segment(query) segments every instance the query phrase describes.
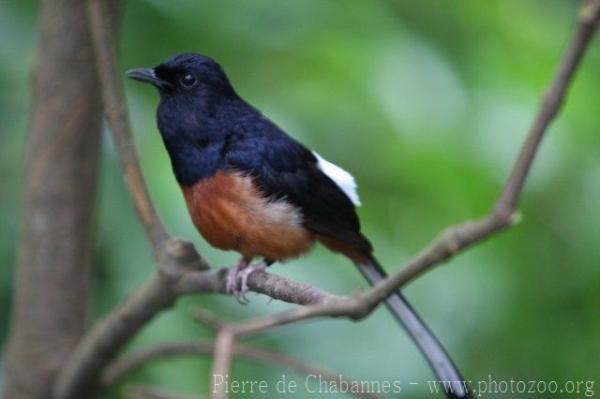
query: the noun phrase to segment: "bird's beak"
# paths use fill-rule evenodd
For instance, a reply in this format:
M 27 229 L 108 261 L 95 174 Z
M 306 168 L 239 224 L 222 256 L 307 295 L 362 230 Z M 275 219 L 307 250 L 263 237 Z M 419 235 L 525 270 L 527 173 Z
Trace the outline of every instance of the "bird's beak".
M 157 77 L 153 68 L 135 68 L 125 72 L 128 77 L 142 82 L 149 83 L 160 89 L 170 88 L 171 84 Z

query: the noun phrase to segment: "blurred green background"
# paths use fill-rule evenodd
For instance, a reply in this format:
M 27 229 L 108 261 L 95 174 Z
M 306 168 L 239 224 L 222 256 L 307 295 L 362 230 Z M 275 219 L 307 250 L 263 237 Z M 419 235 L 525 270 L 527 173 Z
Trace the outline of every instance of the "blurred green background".
M 198 1 L 137 0 L 126 3 L 119 48 L 121 69 L 156 65 L 173 53 L 192 51 L 209 55 L 221 62 L 239 93 L 294 137 L 356 175 L 363 205 L 359 210 L 365 233 L 370 237 L 382 262 L 391 271 L 431 240 L 445 226 L 484 214 L 497 196 L 573 27 L 579 2 L 563 0 L 425 1 L 308 0 Z M 520 206 L 524 216 L 521 224 L 430 272 L 406 288 L 408 296 L 446 346 L 468 379 L 574 380 L 600 380 L 600 111 L 600 44 L 597 39 L 584 61 L 559 120 L 554 124 L 536 162 Z M 1 0 L 0 11 L 0 221 L 0 346 L 6 341 L 20 213 L 23 157 L 36 38 L 37 1 Z M 357 379 L 418 381 L 420 386 L 405 386 L 405 397 L 431 397 L 423 382 L 433 378 L 424 360 L 383 308 L 360 324 L 342 320 L 313 322 L 276 329 L 250 342 Z M 92 312 L 101 315 L 132 292 L 152 272 L 152 255 L 125 189 L 112 145 L 105 133 L 97 219 L 96 274 Z M 127 81 L 126 88 L 139 153 L 150 191 L 169 230 L 192 241 L 213 265 L 226 266 L 235 263 L 237 255 L 210 249 L 192 227 L 155 124 L 154 113 L 158 98 L 153 88 Z M 137 337 L 130 348 L 140 348 L 159 342 L 210 337 L 212 332 L 190 320 L 189 311 L 198 305 L 235 320 L 283 309 L 285 305 L 251 294 L 252 304 L 242 307 L 229 297 L 209 296 L 181 299 L 174 310 L 164 313 Z M 338 293 L 349 293 L 365 285 L 347 260 L 318 248 L 306 258 L 274 267 L 272 271 Z M 210 363 L 209 358 L 191 358 L 151 364 L 131 378 L 185 392 L 206 392 Z M 283 373 L 302 384 L 305 378 L 290 371 L 239 360 L 233 370 L 235 378 L 265 379 L 273 385 Z

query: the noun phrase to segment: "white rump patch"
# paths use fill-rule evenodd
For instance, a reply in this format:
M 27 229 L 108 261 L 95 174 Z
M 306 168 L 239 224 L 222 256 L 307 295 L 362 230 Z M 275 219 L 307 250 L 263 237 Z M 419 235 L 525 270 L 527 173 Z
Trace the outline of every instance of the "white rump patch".
M 336 165 L 324 159 L 317 153 L 313 150 L 313 155 L 318 159 L 318 166 L 324 174 L 325 174 L 336 183 L 341 190 L 342 190 L 355 206 L 359 206 L 361 205 L 357 190 L 357 185 L 354 178 L 350 173 Z

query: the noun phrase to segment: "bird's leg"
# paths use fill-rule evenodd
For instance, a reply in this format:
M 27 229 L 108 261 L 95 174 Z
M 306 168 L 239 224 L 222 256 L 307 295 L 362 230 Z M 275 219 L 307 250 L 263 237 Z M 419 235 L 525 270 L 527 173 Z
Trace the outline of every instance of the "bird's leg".
M 242 298 L 240 295 L 240 290 L 238 290 L 237 280 L 242 270 L 248 267 L 250 261 L 242 257 L 238 263 L 235 267 L 230 269 L 227 275 L 226 284 L 226 292 L 234 295 L 238 301 L 238 302 L 242 303 Z
M 263 261 L 257 264 L 249 266 L 240 271 L 238 277 L 241 281 L 241 291 L 240 289 L 241 296 L 247 303 L 248 301 L 245 295 L 249 290 L 247 283 L 248 277 L 253 273 L 258 271 L 261 272 L 265 271 L 268 267 L 274 263 L 274 261 L 268 259 L 264 259 Z

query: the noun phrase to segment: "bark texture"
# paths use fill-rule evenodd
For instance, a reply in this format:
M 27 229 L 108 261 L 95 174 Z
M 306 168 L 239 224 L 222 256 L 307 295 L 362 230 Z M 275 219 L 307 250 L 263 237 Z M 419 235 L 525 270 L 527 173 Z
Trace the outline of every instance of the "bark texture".
M 26 148 L 26 165 L 22 223 L 10 336 L 7 348 L 5 388 L 2 396 L 8 399 L 33 399 L 50 398 L 54 377 L 84 333 L 90 269 L 89 265 L 92 237 L 93 215 L 96 193 L 100 147 L 101 111 L 98 81 L 84 3 L 78 0 L 44 0 L 41 4 L 39 22 L 39 39 L 33 83 L 32 109 Z

